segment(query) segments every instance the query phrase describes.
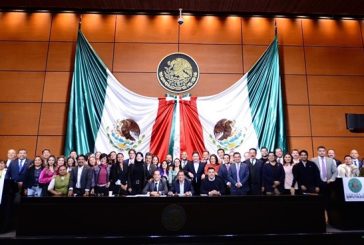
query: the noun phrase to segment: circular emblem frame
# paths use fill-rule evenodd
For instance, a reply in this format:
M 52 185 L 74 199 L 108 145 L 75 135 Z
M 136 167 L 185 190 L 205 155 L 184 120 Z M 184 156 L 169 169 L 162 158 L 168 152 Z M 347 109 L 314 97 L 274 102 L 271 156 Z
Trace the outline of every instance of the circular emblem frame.
M 162 87 L 170 92 L 177 94 L 183 93 L 188 91 L 194 87 L 197 83 L 199 79 L 200 72 L 199 71 L 199 67 L 196 61 L 190 56 L 184 53 L 179 52 L 175 52 L 167 55 L 159 62 L 157 69 L 157 78 L 159 82 Z
M 348 185 L 349 189 L 354 193 L 359 193 L 362 189 L 362 185 L 360 181 L 356 178 L 353 178 L 349 180 Z

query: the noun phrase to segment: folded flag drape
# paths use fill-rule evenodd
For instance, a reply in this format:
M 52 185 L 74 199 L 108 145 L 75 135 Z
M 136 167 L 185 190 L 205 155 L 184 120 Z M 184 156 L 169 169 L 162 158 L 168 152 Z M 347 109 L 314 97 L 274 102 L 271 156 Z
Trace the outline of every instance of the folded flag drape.
M 251 69 L 238 81 L 230 87 L 216 95 L 201 97 L 186 95 L 168 95 L 162 98 L 147 97 L 134 93 L 122 85 L 112 74 L 93 49 L 80 30 L 78 36 L 68 115 L 67 132 L 65 142 L 65 154 L 68 155 L 71 150 L 76 150 L 79 154 L 98 151 L 107 153 L 113 151 L 126 153 L 131 149 L 144 152 L 151 152 L 163 160 L 167 154 L 171 154 L 175 157 L 179 157 L 181 152 L 186 151 L 190 156 L 194 150 L 200 152 L 207 150 L 215 154 L 218 148 L 223 148 L 227 153 L 238 151 L 242 153 L 252 147 L 257 148 L 266 147 L 270 150 L 279 147 L 286 151 L 286 137 L 285 132 L 281 82 L 279 72 L 279 58 L 277 38 L 275 38 L 265 52 Z

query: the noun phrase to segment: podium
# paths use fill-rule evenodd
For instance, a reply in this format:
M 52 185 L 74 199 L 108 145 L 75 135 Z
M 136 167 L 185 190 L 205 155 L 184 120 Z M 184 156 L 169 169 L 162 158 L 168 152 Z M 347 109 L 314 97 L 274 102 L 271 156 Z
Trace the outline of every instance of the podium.
M 328 214 L 330 223 L 333 227 L 344 230 L 364 230 L 364 202 L 346 202 L 344 195 L 343 182 L 342 178 L 337 178 L 335 182 L 331 183 L 329 187 L 330 192 L 330 196 L 328 210 Z

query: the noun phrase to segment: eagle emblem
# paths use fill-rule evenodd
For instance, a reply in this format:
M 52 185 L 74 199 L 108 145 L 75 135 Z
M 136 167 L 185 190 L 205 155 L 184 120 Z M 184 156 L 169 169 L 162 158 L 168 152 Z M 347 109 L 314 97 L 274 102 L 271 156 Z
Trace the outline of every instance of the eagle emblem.
M 141 131 L 139 125 L 132 119 L 124 119 L 120 120 L 116 120 L 112 128 L 108 127 L 106 128 L 108 139 L 109 139 L 111 144 L 118 149 L 128 151 L 128 150 L 137 148 L 143 141 L 145 137 L 145 135 L 141 135 Z
M 210 140 L 217 148 L 221 148 L 225 150 L 226 151 L 230 151 L 235 149 L 239 147 L 244 141 L 247 129 L 245 128 L 240 128 L 238 124 L 237 126 L 235 121 L 224 118 L 216 122 L 213 133 L 209 135 Z
M 196 85 L 199 77 L 199 69 L 196 62 L 189 56 L 185 54 L 181 53 L 174 53 L 165 57 L 160 63 L 158 67 L 157 74 L 158 79 L 162 87 L 171 92 L 176 93 L 181 93 L 185 92 L 189 90 Z

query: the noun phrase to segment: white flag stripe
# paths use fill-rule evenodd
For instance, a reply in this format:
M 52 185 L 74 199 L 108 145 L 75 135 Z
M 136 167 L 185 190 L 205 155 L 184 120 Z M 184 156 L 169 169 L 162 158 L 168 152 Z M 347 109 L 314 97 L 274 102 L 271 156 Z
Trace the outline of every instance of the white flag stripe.
M 147 97 L 139 95 L 129 90 L 119 83 L 109 70 L 108 73 L 108 84 L 105 101 L 103 114 L 100 128 L 95 143 L 95 150 L 108 153 L 113 150 L 124 153 L 125 157 L 127 157 L 125 150 L 121 150 L 122 146 L 118 147 L 110 143 L 110 132 L 115 127 L 115 123 L 117 120 L 130 119 L 134 120 L 138 125 L 141 131 L 139 138 L 140 139 L 145 136 L 140 144 L 139 143 L 136 150 L 140 151 L 144 153 L 149 151 L 151 136 L 151 134 L 158 110 L 158 98 Z
M 198 97 L 197 102 L 198 111 L 203 130 L 204 141 L 206 149 L 210 151 L 210 153 L 216 153 L 220 145 L 227 144 L 230 151 L 237 151 L 243 154 L 251 148 L 258 148 L 258 139 L 252 121 L 250 109 L 247 81 L 247 73 L 240 80 L 227 89 L 220 93 L 212 96 Z M 214 128 L 217 122 L 222 119 L 227 119 L 235 122 L 234 125 L 235 133 L 241 132 L 242 135 L 232 142 L 228 144 L 227 141 L 216 141 L 214 133 Z M 231 147 L 237 142 L 243 140 L 243 142 L 236 147 Z

